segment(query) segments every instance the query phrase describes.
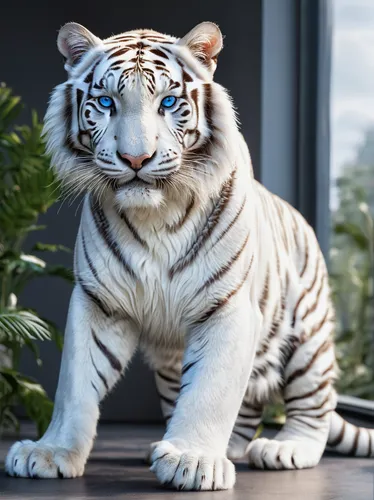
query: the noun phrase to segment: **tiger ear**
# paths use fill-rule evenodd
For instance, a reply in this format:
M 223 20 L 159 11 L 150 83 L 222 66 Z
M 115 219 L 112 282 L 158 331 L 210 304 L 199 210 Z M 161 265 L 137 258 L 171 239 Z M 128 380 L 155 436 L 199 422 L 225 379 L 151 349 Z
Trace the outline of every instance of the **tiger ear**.
M 223 47 L 223 36 L 218 26 L 211 22 L 202 22 L 194 28 L 178 42 L 179 45 L 188 47 L 194 56 L 208 68 L 211 72 L 213 74 L 216 68 L 217 58 L 219 53 Z
M 101 44 L 101 40 L 83 26 L 77 23 L 72 22 L 66 24 L 60 29 L 57 40 L 57 45 L 60 52 L 66 59 L 65 69 L 68 71 L 79 62 L 82 56 L 90 49 Z

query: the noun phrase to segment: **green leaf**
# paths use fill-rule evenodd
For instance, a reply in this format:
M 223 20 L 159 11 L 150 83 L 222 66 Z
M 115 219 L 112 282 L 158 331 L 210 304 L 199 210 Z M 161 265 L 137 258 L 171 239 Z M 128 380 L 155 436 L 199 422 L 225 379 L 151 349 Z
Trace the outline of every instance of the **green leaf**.
M 17 238 L 20 234 L 36 229 L 36 222 L 39 214 L 43 213 L 59 198 L 59 191 L 56 177 L 49 165 L 51 160 L 45 153 L 45 145 L 41 136 L 42 126 L 35 112 L 32 112 L 32 126 L 24 125 L 16 127 L 12 130 L 8 131 L 15 116 L 13 112 L 18 108 L 19 98 L 12 96 L 11 90 L 3 86 L 0 89 L 0 151 L 2 178 L 0 182 L 0 198 L 2 202 L 2 208 L 0 212 L 0 225 L 2 238 L 9 241 L 13 238 Z
M 7 368 L 1 368 L 0 373 L 3 379 L 7 382 L 9 389 L 13 391 L 17 391 L 18 387 L 18 383 L 17 379 L 18 371 Z M 2 395 L 4 394 L 3 392 Z
M 0 408 L 0 434 L 2 434 L 5 429 L 9 430 L 10 429 L 18 433 L 20 429 L 20 425 L 17 418 L 8 406 L 7 408 L 7 406 L 3 408 Z
M 258 427 L 254 436 L 253 435 L 253 440 L 259 438 L 262 433 L 264 429 L 264 425 L 262 422 Z
M 0 379 L 6 382 L 11 389 L 11 398 L 9 398 L 9 392 L 6 400 L 0 398 L 0 409 L 8 408 L 12 405 L 19 404 L 23 405 L 28 416 L 37 423 L 38 432 L 40 436 L 44 433 L 51 419 L 53 408 L 53 403 L 48 397 L 42 386 L 32 379 L 23 375 L 12 369 L 0 369 Z
M 24 338 L 24 344 L 34 355 L 36 363 L 38 366 L 42 366 L 42 360 L 40 356 L 40 352 L 38 344 L 37 345 L 33 339 Z M 52 339 L 52 334 L 51 337 Z
M 51 335 L 51 340 L 54 341 L 58 349 L 62 352 L 63 346 L 64 338 L 60 331 L 55 323 L 45 318 L 41 318 L 48 324 Z
M 26 310 L 18 310 L 14 311 L 6 310 L 0 313 L 0 334 L 9 339 L 15 341 L 20 342 L 31 339 L 47 340 L 51 338 L 51 336 L 48 325 L 35 314 Z
M 0 83 L 0 134 L 7 130 L 14 120 L 20 113 L 22 109 L 22 105 L 20 102 L 20 97 L 12 95 L 11 89 L 6 87 L 4 83 Z
M 74 283 L 74 274 L 72 270 L 60 265 L 52 266 L 47 265 L 46 269 L 46 273 L 50 276 L 57 276 L 62 278 L 66 280 L 71 283 Z
M 361 250 L 367 250 L 369 245 L 368 239 L 359 226 L 353 223 L 349 222 L 336 223 L 334 229 L 336 234 L 344 234 L 349 236 Z
M 53 244 L 46 244 L 38 242 L 32 248 L 33 251 L 43 251 L 53 252 L 62 251 L 66 252 L 71 253 L 71 249 L 63 245 Z
M 47 226 L 45 225 L 37 225 L 33 224 L 23 230 L 26 232 L 38 231 L 46 229 Z
M 266 406 L 265 409 L 263 416 L 263 422 L 266 424 L 274 425 L 275 424 L 284 424 L 285 422 L 285 411 L 284 404 L 282 403 L 273 403 L 273 404 Z
M 47 265 L 45 261 L 32 255 L 22 254 L 24 253 L 17 254 L 14 252 L 7 252 L 0 256 L 0 273 L 2 272 L 6 275 L 11 277 L 11 292 L 18 296 L 26 284 L 32 279 L 36 277 L 51 276 L 57 276 L 62 278 L 73 284 L 74 282 L 74 276 L 72 271 L 60 265 Z
M 20 384 L 20 391 L 19 393 L 20 401 L 25 408 L 27 415 L 36 423 L 39 436 L 42 436 L 46 431 L 51 419 L 53 411 L 53 404 L 40 384 L 26 377 L 20 376 L 19 375 L 18 380 Z

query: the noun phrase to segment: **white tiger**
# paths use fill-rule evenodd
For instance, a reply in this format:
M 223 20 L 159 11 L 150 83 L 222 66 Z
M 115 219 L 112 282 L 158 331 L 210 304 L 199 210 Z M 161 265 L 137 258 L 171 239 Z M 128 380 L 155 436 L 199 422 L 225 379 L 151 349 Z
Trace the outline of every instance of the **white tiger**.
M 149 30 L 129 31 L 102 41 L 79 24 L 69 23 L 59 32 L 58 47 L 66 59 L 67 81 L 54 89 L 46 116 L 45 129 L 53 164 L 68 190 L 86 193 L 75 256 L 76 283 L 71 300 L 53 419 L 45 435 L 38 442 L 22 441 L 12 445 L 6 460 L 6 470 L 11 476 L 49 478 L 82 476 L 96 433 L 100 401 L 117 382 L 138 347 L 154 369 L 167 426 L 163 440 L 152 445 L 151 469 L 160 481 L 184 490 L 216 490 L 234 487 L 235 469 L 231 459 L 248 455 L 250 465 L 261 468 L 288 469 L 312 467 L 318 463 L 327 444 L 347 454 L 374 456 L 373 431 L 359 429 L 343 421 L 335 412 L 335 362 L 332 335 L 334 316 L 324 261 L 313 232 L 298 212 L 254 181 L 248 150 L 239 132 L 229 94 L 212 79 L 218 54 L 222 47 L 222 36 L 216 24 L 202 22 L 181 40 Z M 288 421 L 274 439 L 253 439 L 265 404 L 278 397 L 285 401 Z

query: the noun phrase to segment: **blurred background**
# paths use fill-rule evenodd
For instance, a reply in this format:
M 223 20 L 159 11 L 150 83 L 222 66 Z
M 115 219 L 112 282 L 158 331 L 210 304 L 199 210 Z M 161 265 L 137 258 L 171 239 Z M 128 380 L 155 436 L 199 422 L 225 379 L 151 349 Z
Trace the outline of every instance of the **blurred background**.
M 72 253 L 63 251 L 58 245 L 73 249 L 80 216 L 79 202 L 61 204 L 54 189 L 46 190 L 38 199 L 38 187 L 51 181 L 41 159 L 40 126 L 35 118 L 31 122 L 31 109 L 36 110 L 41 121 L 52 88 L 65 79 L 62 58 L 56 47 L 57 30 L 68 21 L 77 21 L 102 38 L 135 28 L 150 28 L 180 37 L 201 21 L 216 21 L 225 36 L 225 48 L 219 57 L 216 80 L 230 90 L 239 113 L 243 133 L 250 148 L 256 177 L 302 212 L 315 229 L 329 266 L 337 314 L 337 352 L 342 374 L 338 387 L 343 394 L 374 400 L 374 301 L 373 290 L 374 268 L 374 4 L 373 0 L 253 0 L 247 1 L 191 0 L 185 4 L 162 0 L 67 2 L 34 1 L 8 2 L 1 7 L 0 33 L 1 81 L 6 83 L 0 95 L 0 131 L 2 135 L 0 163 L 0 275 L 2 298 L 0 308 L 1 378 L 0 383 L 1 425 L 11 425 L 13 408 L 22 402 L 21 415 L 25 412 L 43 425 L 43 415 L 38 414 L 42 397 L 46 415 L 50 410 L 42 388 L 53 400 L 60 364 L 60 340 L 54 328 L 63 331 L 72 287 L 67 269 L 72 267 Z M 103 404 L 102 419 L 123 422 L 160 422 L 161 414 L 153 377 L 140 358 L 136 358 L 123 380 Z M 55 341 L 33 342 L 33 328 L 38 328 L 38 317 Z M 9 280 L 17 274 L 18 306 L 10 293 Z M 7 86 L 26 104 L 22 110 L 9 93 Z M 17 193 L 34 195 L 28 208 Z M 11 134 L 14 124 L 31 126 L 19 130 L 16 137 Z M 22 224 L 15 224 L 13 214 L 23 213 Z M 16 311 L 24 313 L 23 319 L 15 318 Z M 44 229 L 35 231 L 36 220 Z M 38 363 L 34 345 L 40 350 Z

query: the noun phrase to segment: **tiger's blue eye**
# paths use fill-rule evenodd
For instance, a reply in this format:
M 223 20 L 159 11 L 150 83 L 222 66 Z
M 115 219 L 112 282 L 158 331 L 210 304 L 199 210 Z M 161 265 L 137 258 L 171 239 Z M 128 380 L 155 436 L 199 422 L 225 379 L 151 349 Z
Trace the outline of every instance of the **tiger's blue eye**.
M 161 106 L 165 108 L 171 108 L 176 103 L 177 99 L 175 96 L 168 96 L 164 98 L 161 103 Z
M 114 104 L 114 102 L 112 98 L 108 96 L 100 96 L 98 100 L 99 104 L 105 108 L 109 108 L 113 106 Z

